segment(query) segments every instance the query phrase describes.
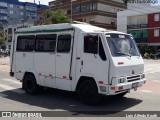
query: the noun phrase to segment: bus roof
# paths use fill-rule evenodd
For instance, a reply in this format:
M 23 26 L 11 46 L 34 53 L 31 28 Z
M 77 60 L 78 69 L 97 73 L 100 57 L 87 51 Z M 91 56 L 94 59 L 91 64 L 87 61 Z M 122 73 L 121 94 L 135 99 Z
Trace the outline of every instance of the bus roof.
M 95 26 L 85 23 L 81 23 L 81 22 L 77 24 L 64 23 L 60 24 L 41 25 L 39 26 L 34 26 L 27 28 L 25 28 L 17 29 L 15 33 L 23 33 L 21 34 L 25 33 L 23 34 L 28 33 L 32 33 L 47 32 L 60 32 L 67 31 L 71 30 L 78 29 L 84 32 L 102 32 L 113 33 L 122 34 L 126 34 L 121 32 L 110 30 L 109 30 Z
M 80 23 L 82 24 L 76 24 L 64 23 L 62 24 L 54 24 L 48 25 L 34 26 L 29 28 L 25 28 L 17 29 L 15 33 L 31 33 L 46 32 L 58 32 L 70 30 L 76 29 L 80 29 L 81 31 L 88 32 L 102 31 L 107 32 L 107 30 L 99 27 L 94 26 L 89 24 L 83 23 L 84 24 Z

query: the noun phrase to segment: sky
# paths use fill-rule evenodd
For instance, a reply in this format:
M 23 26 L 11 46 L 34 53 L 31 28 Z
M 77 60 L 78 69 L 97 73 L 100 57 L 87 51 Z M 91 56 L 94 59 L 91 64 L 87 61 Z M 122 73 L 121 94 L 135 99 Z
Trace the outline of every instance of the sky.
M 41 5 L 42 4 L 48 5 L 48 2 L 53 1 L 55 0 L 37 0 L 36 0 L 35 1 L 37 4 L 40 2 L 38 1 L 40 1 Z M 34 1 L 34 0 L 19 0 L 19 1 L 28 2 L 34 2 Z M 160 0 L 156 0 L 158 1 L 158 3 L 154 5 L 157 5 L 155 6 L 160 5 Z
M 42 4 L 48 5 L 48 1 L 49 2 L 54 0 L 39 0 L 35 0 L 36 3 L 39 4 L 39 1 L 40 1 L 41 5 Z M 32 2 L 33 4 L 34 0 L 20 0 L 18 1 L 27 2 Z

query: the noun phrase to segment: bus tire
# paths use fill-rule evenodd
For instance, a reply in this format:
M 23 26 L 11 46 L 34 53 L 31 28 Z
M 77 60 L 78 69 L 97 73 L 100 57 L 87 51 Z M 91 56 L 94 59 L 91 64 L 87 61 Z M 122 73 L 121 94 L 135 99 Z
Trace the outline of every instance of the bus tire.
M 27 94 L 33 95 L 37 93 L 38 91 L 38 86 L 36 82 L 36 80 L 34 76 L 30 74 L 29 74 L 25 76 L 23 83 L 24 90 L 25 90 Z
M 92 80 L 86 80 L 81 83 L 78 91 L 79 97 L 82 102 L 87 105 L 93 106 L 98 104 L 100 100 L 100 96 L 98 92 L 98 89 L 96 83 Z

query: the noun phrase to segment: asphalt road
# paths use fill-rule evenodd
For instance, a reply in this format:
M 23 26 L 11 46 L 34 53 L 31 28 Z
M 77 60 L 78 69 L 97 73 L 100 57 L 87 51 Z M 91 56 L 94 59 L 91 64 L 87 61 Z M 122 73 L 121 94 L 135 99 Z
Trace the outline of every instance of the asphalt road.
M 79 117 L 83 117 L 85 120 L 84 116 L 87 117 L 94 117 L 93 119 L 97 119 L 95 117 L 98 116 L 102 119 L 108 115 L 110 116 L 114 116 L 113 120 L 116 119 L 115 116 L 127 115 L 130 113 L 128 112 L 122 112 L 125 111 L 153 111 L 153 112 L 149 114 L 157 115 L 155 111 L 160 111 L 160 64 L 159 66 L 160 60 L 145 60 L 145 70 L 147 82 L 144 86 L 140 88 L 136 91 L 132 91 L 125 96 L 125 97 L 120 99 L 116 99 L 113 97 L 105 97 L 98 106 L 87 106 L 80 102 L 76 94 L 69 92 L 62 91 L 51 89 L 47 89 L 43 90 L 40 94 L 34 96 L 28 95 L 21 89 L 21 83 L 13 78 L 9 77 L 7 70 L 1 71 L 0 72 L 0 111 L 55 111 L 51 113 L 47 112 L 42 114 L 53 116 L 64 117 L 64 118 L 61 119 L 66 119 L 65 117 L 73 117 L 70 119 L 79 119 Z M 157 119 L 156 116 L 151 116 L 152 119 L 155 120 Z M 146 117 L 144 116 L 138 116 L 144 118 Z M 133 116 L 127 116 L 131 118 Z M 136 119 L 139 120 L 139 118 Z M 59 119 L 61 118 L 56 118 Z

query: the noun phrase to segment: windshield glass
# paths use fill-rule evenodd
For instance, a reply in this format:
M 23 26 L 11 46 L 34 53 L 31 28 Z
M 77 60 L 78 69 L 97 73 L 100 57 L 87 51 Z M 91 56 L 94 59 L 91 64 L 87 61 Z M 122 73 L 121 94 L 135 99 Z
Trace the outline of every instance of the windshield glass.
M 111 52 L 112 56 L 116 57 L 121 56 L 139 56 L 139 52 L 137 48 L 136 44 L 133 38 L 134 37 L 129 36 L 131 35 L 114 34 L 106 34 L 107 41 Z

